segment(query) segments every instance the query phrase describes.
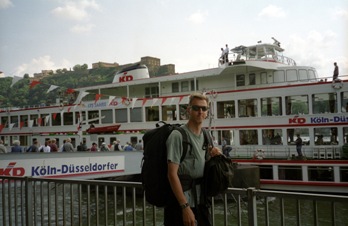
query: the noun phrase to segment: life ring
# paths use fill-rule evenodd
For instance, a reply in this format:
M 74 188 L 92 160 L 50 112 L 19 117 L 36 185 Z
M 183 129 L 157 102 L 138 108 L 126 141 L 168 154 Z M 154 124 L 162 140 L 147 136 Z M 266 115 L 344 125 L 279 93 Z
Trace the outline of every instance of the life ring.
M 257 149 L 254 154 L 253 158 L 256 159 L 261 160 L 265 158 L 265 154 L 264 150 L 260 149 Z
M 333 80 L 332 87 L 335 89 L 341 89 L 343 87 L 343 83 L 342 80 L 335 80 L 334 82 Z

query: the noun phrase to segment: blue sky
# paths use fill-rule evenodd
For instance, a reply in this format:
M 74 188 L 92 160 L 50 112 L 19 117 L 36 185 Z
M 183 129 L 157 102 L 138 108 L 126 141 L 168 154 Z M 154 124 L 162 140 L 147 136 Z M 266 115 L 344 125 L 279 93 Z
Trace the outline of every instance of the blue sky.
M 174 63 L 178 73 L 216 67 L 220 53 L 220 48 L 227 44 L 232 48 L 241 45 L 254 45 L 260 40 L 271 43 L 273 37 L 280 41 L 286 56 L 293 58 L 297 64 L 316 67 L 321 77 L 332 76 L 334 62 L 338 63 L 341 75 L 348 75 L 348 0 L 245 0 L 241 1 L 231 0 L 94 0 L 0 0 L 0 70 L 3 76 L 23 76 L 26 72 L 31 76 L 41 70 L 71 68 L 77 64 L 88 64 L 90 69 L 92 63 L 100 61 L 123 64 L 139 61 L 142 56 L 153 56 L 161 59 L 161 64 Z

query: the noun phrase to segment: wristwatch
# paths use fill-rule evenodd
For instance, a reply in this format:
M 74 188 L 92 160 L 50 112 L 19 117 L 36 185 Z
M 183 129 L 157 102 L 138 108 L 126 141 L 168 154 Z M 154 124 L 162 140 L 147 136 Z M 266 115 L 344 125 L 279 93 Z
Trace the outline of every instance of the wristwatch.
M 185 209 L 185 208 L 189 207 L 189 203 L 185 203 L 185 204 L 180 205 L 181 209 Z

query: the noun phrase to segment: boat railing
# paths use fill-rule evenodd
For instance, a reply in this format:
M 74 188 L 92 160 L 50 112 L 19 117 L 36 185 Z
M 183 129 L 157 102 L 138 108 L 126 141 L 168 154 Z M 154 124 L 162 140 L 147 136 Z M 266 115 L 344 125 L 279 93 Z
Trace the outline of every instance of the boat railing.
M 224 60 L 221 56 L 218 60 L 218 64 L 220 67 L 224 65 L 230 65 L 237 64 L 237 65 L 247 61 L 261 61 L 279 63 L 284 64 L 290 66 L 296 66 L 296 62 L 292 58 L 281 55 L 274 55 L 258 57 L 256 56 L 250 57 L 252 56 L 247 56 L 239 54 L 236 55 L 235 53 L 229 53 L 228 56 L 229 61 L 228 62 L 224 62 Z
M 230 152 L 230 156 L 237 159 L 244 158 L 251 159 L 255 157 L 255 154 L 258 150 L 262 152 L 262 158 L 267 159 L 292 159 L 297 156 L 296 146 L 294 145 L 289 146 L 271 145 L 245 145 L 237 147 L 232 145 L 232 151 Z M 305 157 L 313 159 L 342 159 L 342 146 L 332 145 L 319 145 L 315 146 L 305 145 L 302 148 L 302 152 Z
M 157 208 L 147 203 L 145 199 L 141 183 L 137 182 L 129 182 L 98 180 L 75 180 L 0 176 L 0 204 L 2 211 L 0 211 L 0 225 L 24 225 L 28 226 L 61 225 L 163 225 L 163 208 Z M 334 225 L 344 225 L 348 220 L 348 196 L 340 195 L 330 195 L 260 190 L 253 188 L 229 188 L 226 193 L 213 198 L 211 208 L 213 225 L 317 225 L 321 224 Z

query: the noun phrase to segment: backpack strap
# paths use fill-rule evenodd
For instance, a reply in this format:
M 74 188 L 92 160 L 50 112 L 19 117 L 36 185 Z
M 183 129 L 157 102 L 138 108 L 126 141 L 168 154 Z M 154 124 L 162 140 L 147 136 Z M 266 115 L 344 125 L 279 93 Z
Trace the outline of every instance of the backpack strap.
M 183 161 L 186 156 L 188 150 L 188 146 L 190 146 L 192 149 L 192 145 L 188 140 L 188 136 L 186 132 L 183 128 L 179 126 L 180 127 L 175 127 L 175 130 L 177 130 L 181 133 L 183 140 L 183 154 L 180 160 L 180 163 L 183 162 Z

